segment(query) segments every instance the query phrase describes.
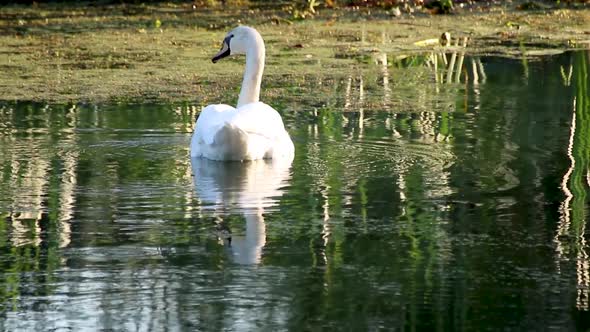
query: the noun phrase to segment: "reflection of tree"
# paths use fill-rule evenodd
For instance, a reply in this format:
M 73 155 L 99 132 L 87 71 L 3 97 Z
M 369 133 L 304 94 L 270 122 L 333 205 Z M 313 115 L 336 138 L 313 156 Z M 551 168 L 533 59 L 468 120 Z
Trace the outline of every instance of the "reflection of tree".
M 301 288 L 309 289 L 311 283 L 320 283 L 325 286 L 313 290 L 313 294 L 306 294 L 322 304 L 312 309 L 304 296 L 296 302 L 300 307 L 295 312 L 308 312 L 311 316 L 343 320 L 350 326 L 360 328 L 371 327 L 372 313 L 380 310 L 400 313 L 385 320 L 391 326 L 419 327 L 425 324 L 421 319 L 421 298 L 435 295 L 436 301 L 429 315 L 435 317 L 437 326 L 446 326 L 447 303 L 443 295 L 448 291 L 442 281 L 444 272 L 452 257 L 452 246 L 444 224 L 448 217 L 449 206 L 439 198 L 450 195 L 448 167 L 455 158 L 450 151 L 454 134 L 460 134 L 461 126 L 453 127 L 454 114 L 442 105 L 454 105 L 453 96 L 448 89 L 430 90 L 431 85 L 421 81 L 421 67 L 410 68 L 406 73 L 414 71 L 418 76 L 410 78 L 423 83 L 425 88 L 411 90 L 417 95 L 404 107 L 394 107 L 395 112 L 368 112 L 364 108 L 372 99 L 365 99 L 364 90 L 374 91 L 373 82 L 382 82 L 383 97 L 396 94 L 400 82 L 394 78 L 389 82 L 386 55 L 381 54 L 377 59 L 382 79 L 373 79 L 369 71 L 366 77 L 350 77 L 344 81 L 344 113 L 339 117 L 339 111 L 328 108 L 314 112 L 317 119 L 313 124 L 315 136 L 303 146 L 299 146 L 294 169 L 312 168 L 314 178 L 312 187 L 323 188 L 312 195 L 313 208 L 322 227 L 318 228 L 317 239 L 312 237 L 310 245 L 314 269 L 309 270 L 309 280 L 301 281 Z M 347 264 L 368 269 L 347 277 Z M 447 69 L 458 80 L 463 57 L 461 55 L 456 69 L 451 67 Z M 424 62 L 418 57 L 405 63 L 419 66 Z M 383 107 L 388 110 L 391 100 L 383 98 Z M 388 243 L 375 232 L 390 239 L 391 246 L 380 247 Z M 380 225 L 379 219 L 391 220 L 389 226 Z M 364 288 L 354 289 L 359 286 L 358 279 L 363 279 Z M 291 324 L 302 324 L 295 315 Z M 419 112 L 399 112 L 400 108 Z M 450 110 L 458 110 L 468 106 L 461 105 Z M 351 198 L 341 194 L 355 192 Z M 399 255 L 388 255 L 394 249 Z M 302 164 L 301 154 L 308 160 Z M 399 284 L 391 284 L 392 280 L 398 280 Z M 342 300 L 348 305 L 340 306 Z M 384 227 L 376 232 L 375 227 Z M 378 266 L 381 272 L 373 271 Z M 387 262 L 383 267 L 379 262 Z
M 581 310 L 589 310 L 590 270 L 590 259 L 586 252 L 585 229 L 586 225 L 587 193 L 590 176 L 590 87 L 588 83 L 590 79 L 588 69 L 590 61 L 588 52 L 578 52 L 574 58 L 573 65 L 573 84 L 575 91 L 571 124 L 569 145 L 567 150 L 570 161 L 570 166 L 563 178 L 562 187 L 566 197 L 560 207 L 561 216 L 556 235 L 557 252 L 559 260 L 566 260 L 575 254 L 577 277 L 577 307 Z M 562 263 L 558 260 L 558 265 Z
M 451 119 L 448 115 L 440 116 L 431 111 L 411 113 L 389 112 L 376 109 L 367 91 L 378 89 L 373 83 L 382 84 L 385 92 L 395 94 L 395 87 L 400 81 L 388 78 L 387 60 L 381 57 L 379 74 L 376 79 L 371 72 L 354 75 L 336 83 L 336 92 L 342 93 L 344 100 L 313 111 L 309 125 L 294 133 L 297 151 L 293 166 L 295 170 L 292 187 L 286 195 L 285 201 L 297 200 L 302 202 L 285 209 L 283 219 L 294 221 L 289 225 L 289 239 L 308 241 L 309 252 L 283 258 L 273 255 L 273 246 L 280 246 L 281 225 L 273 221 L 267 222 L 267 255 L 263 262 L 274 265 L 309 263 L 302 279 L 293 282 L 295 298 L 289 323 L 294 328 L 300 326 L 314 326 L 314 320 L 342 322 L 353 329 L 365 329 L 371 326 L 420 326 L 420 295 L 440 289 L 435 274 L 443 267 L 448 256 L 439 252 L 449 252 L 449 241 L 442 226 L 447 207 L 440 199 L 449 193 L 447 167 L 453 160 L 448 140 L 431 138 L 444 135 L 448 137 Z M 428 109 L 432 99 L 425 95 L 414 103 L 412 109 Z M 385 318 L 375 314 L 380 311 L 400 314 Z M 442 320 L 444 305 L 441 301 L 438 315 Z M 361 269 L 351 274 L 350 266 L 356 266 Z M 381 99 L 384 109 L 388 100 Z M 399 255 L 390 255 L 395 250 Z
M 13 291 L 2 295 L 3 303 L 9 303 L 18 297 L 23 288 L 20 283 L 25 281 L 19 275 L 25 272 L 35 272 L 46 275 L 48 285 L 51 281 L 51 272 L 61 264 L 59 248 L 67 246 L 70 241 L 70 224 L 74 211 L 77 155 L 75 151 L 76 135 L 68 126 L 76 120 L 76 111 L 63 107 L 58 110 L 64 114 L 63 118 L 64 123 L 56 124 L 51 111 L 34 104 L 3 105 L 0 121 L 7 126 L 0 131 L 1 149 L 0 166 L 3 170 L 1 181 L 0 195 L 3 199 L 0 209 L 5 215 L 2 222 L 5 227 L 2 236 L 2 249 L 9 259 L 3 260 L 9 266 L 4 266 L 5 278 L 2 287 Z
M 55 291 L 56 276 L 53 272 L 68 263 L 63 248 L 93 247 L 96 243 L 111 243 L 120 239 L 121 229 L 107 221 L 129 220 L 124 209 L 135 203 L 140 205 L 149 181 L 165 178 L 167 182 L 190 181 L 190 168 L 187 162 L 161 156 L 166 162 L 155 162 L 160 156 L 151 152 L 161 149 L 161 138 L 173 131 L 189 131 L 194 119 L 194 106 L 180 106 L 173 112 L 162 112 L 160 106 L 136 109 L 121 105 L 110 108 L 59 105 L 45 106 L 33 103 L 8 103 L 0 105 L 0 215 L 1 219 L 0 240 L 3 273 L 0 282 L 0 298 L 4 305 L 1 309 L 26 310 L 38 303 L 26 294 L 32 290 L 42 299 Z M 173 195 L 164 195 L 161 203 L 140 207 L 135 211 L 146 215 L 163 210 L 171 215 L 186 216 L 184 201 L 192 200 L 190 187 L 186 187 L 184 192 L 169 188 Z M 159 242 L 159 228 L 144 232 L 133 231 L 133 236 Z M 171 154 L 186 155 L 184 144 L 175 144 L 181 151 L 170 150 Z M 127 185 L 133 189 L 130 196 L 119 188 Z M 103 252 L 89 249 L 89 256 Z M 126 148 L 135 149 L 132 154 L 124 153 Z M 120 146 L 124 142 L 131 142 L 130 146 Z
M 295 296 L 290 323 L 294 327 L 310 322 L 343 321 L 353 328 L 365 328 L 380 323 L 411 328 L 429 328 L 431 322 L 456 329 L 472 328 L 481 323 L 500 327 L 508 321 L 512 324 L 523 317 L 542 326 L 549 321 L 543 314 L 554 314 L 553 309 L 540 310 L 534 306 L 540 302 L 545 309 L 560 299 L 544 295 L 562 286 L 535 277 L 547 260 L 543 236 L 552 231 L 551 204 L 555 199 L 553 178 L 560 161 L 555 155 L 563 144 L 561 109 L 565 107 L 561 100 L 569 91 L 541 73 L 554 71 L 556 64 L 569 59 L 569 53 L 546 63 L 531 62 L 529 80 L 522 86 L 519 61 L 486 59 L 486 83 L 451 96 L 454 106 L 449 112 L 440 112 L 441 108 L 431 107 L 439 112 L 393 112 L 375 111 L 375 104 L 364 109 L 362 135 L 359 122 L 360 82 L 366 91 L 375 89 L 371 72 L 363 71 L 363 80 L 354 75 L 335 84 L 346 99 L 342 104 L 335 103 L 304 117 L 311 129 L 295 133 L 297 149 L 293 187 L 286 197 L 304 195 L 304 204 L 284 210 L 288 220 L 294 220 L 288 234 L 306 243 L 299 246 L 309 248 L 309 254 L 298 253 L 286 258 L 275 257 L 272 251 L 280 251 L 280 229 L 275 222 L 269 222 L 268 265 L 299 264 L 307 268 L 302 280 L 292 281 Z M 419 110 L 434 99 L 445 105 L 441 95 L 411 99 Z M 519 301 L 527 303 L 515 311 L 502 305 Z M 388 319 L 373 313 L 380 311 L 391 313 Z M 364 103 L 371 103 L 371 93 L 366 93 Z M 298 191 L 298 187 L 315 188 L 309 191 Z M 392 78 L 390 86 L 396 87 L 396 79 Z M 342 114 L 339 107 L 344 107 L 348 110 Z M 494 298 L 485 303 L 486 295 Z

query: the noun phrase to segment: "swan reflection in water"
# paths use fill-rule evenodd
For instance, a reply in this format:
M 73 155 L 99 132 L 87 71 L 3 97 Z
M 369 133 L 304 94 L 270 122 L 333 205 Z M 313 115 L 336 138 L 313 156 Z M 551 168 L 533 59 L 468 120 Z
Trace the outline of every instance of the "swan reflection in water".
M 266 229 L 264 221 L 264 210 L 278 204 L 278 199 L 282 196 L 291 176 L 290 169 L 292 158 L 285 159 L 260 160 L 244 162 L 224 162 L 214 161 L 203 158 L 191 158 L 193 177 L 196 193 L 203 204 L 202 208 L 221 218 L 233 212 L 239 212 L 244 215 L 246 223 L 246 230 L 244 235 L 232 236 L 225 242 L 229 247 L 234 261 L 239 264 L 256 264 L 260 262 L 262 250 L 266 240 Z

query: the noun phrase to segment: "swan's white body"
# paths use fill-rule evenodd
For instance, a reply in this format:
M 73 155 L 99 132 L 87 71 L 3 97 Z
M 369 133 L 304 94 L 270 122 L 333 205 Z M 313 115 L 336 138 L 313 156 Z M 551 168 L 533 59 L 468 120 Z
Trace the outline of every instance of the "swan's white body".
M 224 104 L 210 105 L 203 109 L 197 121 L 191 143 L 191 157 L 203 157 L 214 160 L 248 160 L 286 158 L 293 156 L 294 152 L 293 144 L 283 125 L 281 117 L 273 108 L 261 102 L 255 102 L 236 108 Z
M 294 147 L 289 135 L 284 127 L 280 114 L 271 107 L 259 101 L 261 79 L 264 67 L 265 53 L 264 42 L 257 31 L 249 27 L 241 26 L 229 32 L 219 53 L 213 58 L 214 62 L 223 57 L 233 54 L 246 54 L 246 68 L 238 102 L 237 108 L 225 104 L 209 105 L 203 109 L 196 123 L 190 146 L 191 157 L 203 157 L 213 160 L 252 160 L 263 159 L 292 158 L 294 151 Z

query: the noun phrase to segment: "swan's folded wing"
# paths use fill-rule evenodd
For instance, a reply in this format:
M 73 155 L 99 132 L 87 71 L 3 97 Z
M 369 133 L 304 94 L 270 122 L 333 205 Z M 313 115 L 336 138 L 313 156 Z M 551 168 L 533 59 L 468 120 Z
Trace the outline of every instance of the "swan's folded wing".
M 238 108 L 235 114 L 231 119 L 231 123 L 249 134 L 263 136 L 269 139 L 274 139 L 279 136 L 284 132 L 284 126 L 280 114 L 267 104 L 260 102 L 251 103 Z
M 202 110 L 196 123 L 195 132 L 199 140 L 206 144 L 212 144 L 218 131 L 224 126 L 228 119 L 229 119 L 235 114 L 236 110 L 234 107 L 223 104 L 217 104 L 213 105 L 209 105 Z

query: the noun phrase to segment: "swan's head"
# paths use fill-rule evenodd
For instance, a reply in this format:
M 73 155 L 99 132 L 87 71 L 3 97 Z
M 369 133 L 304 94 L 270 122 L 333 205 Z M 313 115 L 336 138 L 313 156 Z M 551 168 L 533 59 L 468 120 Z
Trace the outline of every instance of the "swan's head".
M 212 59 L 213 64 L 214 63 L 221 59 L 231 55 L 240 54 L 246 54 L 249 49 L 258 47 L 263 44 L 262 38 L 258 32 L 254 29 L 246 26 L 239 26 L 228 32 L 223 41 L 221 49 Z

